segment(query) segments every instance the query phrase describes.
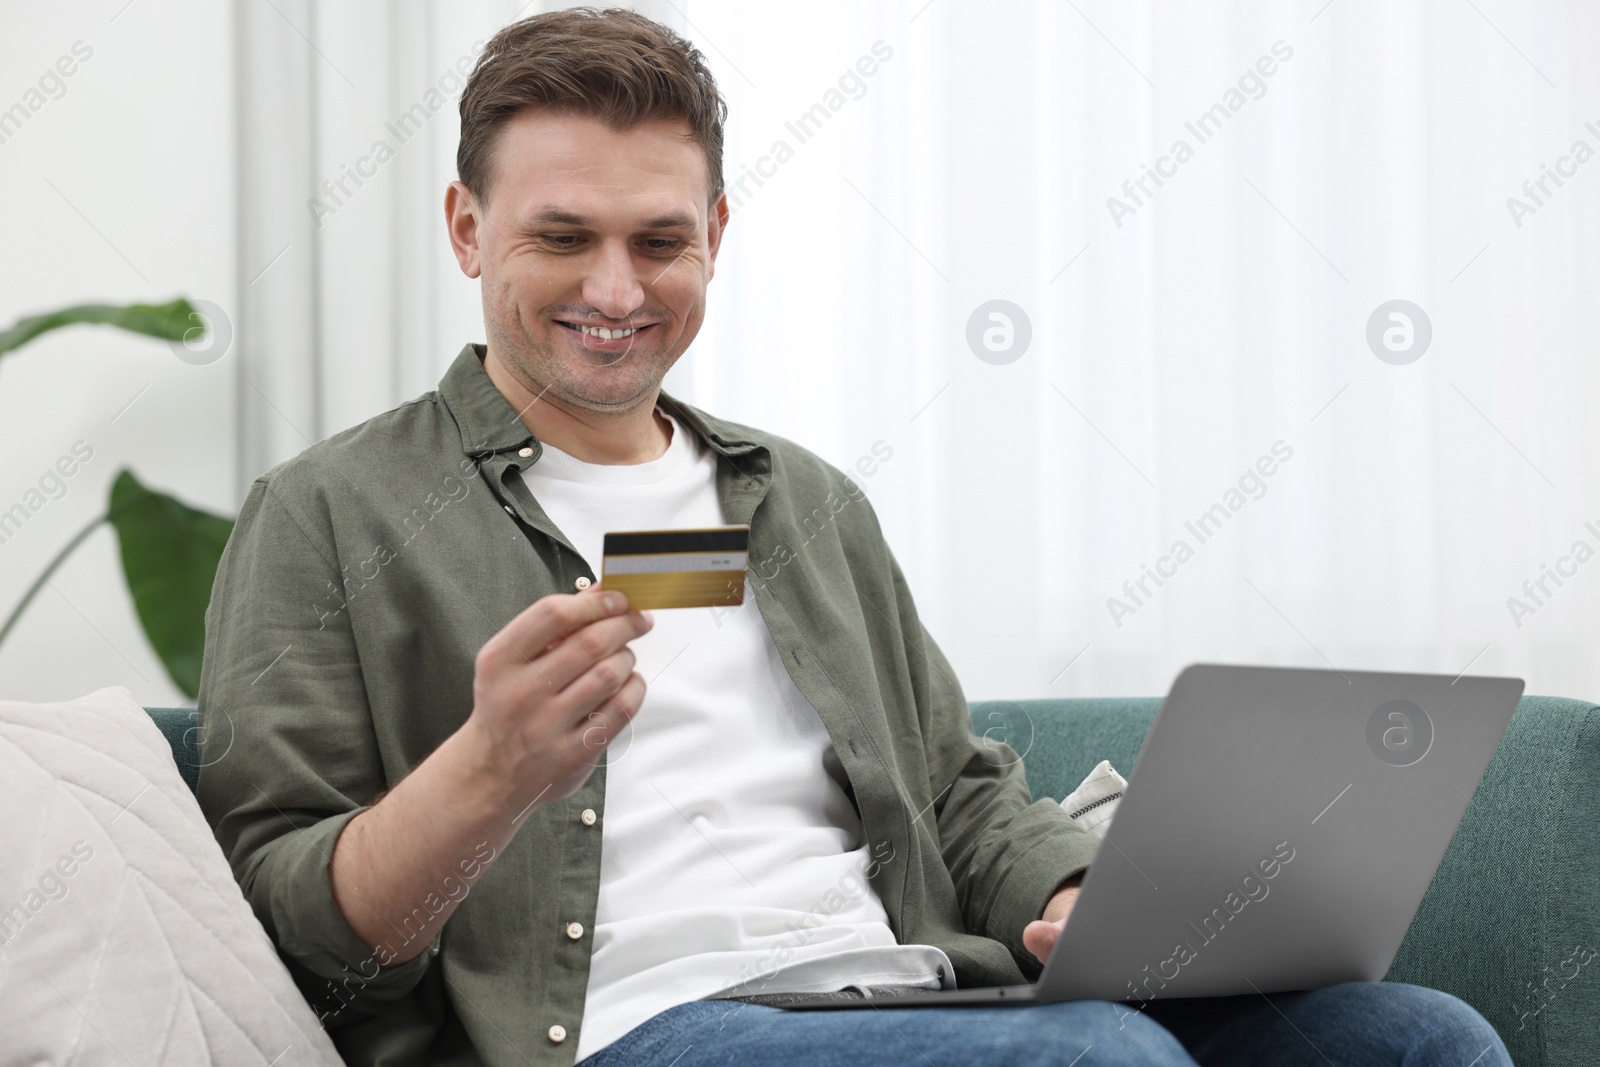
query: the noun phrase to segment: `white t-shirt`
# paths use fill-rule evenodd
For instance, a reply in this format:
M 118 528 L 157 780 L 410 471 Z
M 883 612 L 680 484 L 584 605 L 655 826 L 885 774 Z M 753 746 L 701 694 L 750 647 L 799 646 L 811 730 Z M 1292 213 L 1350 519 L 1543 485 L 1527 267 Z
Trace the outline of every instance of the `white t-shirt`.
M 897 943 L 866 875 L 888 850 L 864 839 L 858 814 L 823 764 L 832 743 L 814 706 L 794 687 L 749 589 L 744 604 L 735 610 L 657 610 L 653 630 L 630 643 L 649 688 L 639 714 L 608 748 L 600 889 L 585 1010 L 576 1056 L 582 1060 L 667 1008 L 739 986 L 744 993 L 834 990 L 850 984 L 953 986 L 953 969 L 942 949 Z M 671 443 L 660 459 L 633 465 L 590 465 L 547 445 L 522 477 L 551 520 L 598 575 L 605 532 L 705 527 L 725 524 L 714 484 L 718 455 L 674 419 Z

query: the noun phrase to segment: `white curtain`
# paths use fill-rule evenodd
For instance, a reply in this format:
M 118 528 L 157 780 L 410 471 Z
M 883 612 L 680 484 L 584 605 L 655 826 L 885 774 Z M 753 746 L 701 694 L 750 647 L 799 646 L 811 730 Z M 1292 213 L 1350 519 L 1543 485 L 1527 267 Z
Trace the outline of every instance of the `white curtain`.
M 855 474 L 872 501 L 930 625 L 973 698 L 1159 693 L 1193 660 L 1523 675 L 1534 693 L 1600 694 L 1600 499 L 1597 495 L 1595 307 L 1600 114 L 1591 50 L 1600 14 L 1584 4 L 1443 0 L 1430 4 L 933 0 L 864 4 L 667 0 L 638 7 L 699 43 L 731 104 L 726 170 L 736 204 L 702 333 L 666 385 L 689 402 L 792 438 Z M 442 227 L 444 186 L 454 175 L 459 79 L 483 37 L 536 5 L 237 0 L 239 485 L 317 440 L 430 388 L 464 342 L 483 339 L 477 284 L 459 275 Z M 1368 347 L 1369 318 L 1395 299 L 1420 307 L 1432 339 L 1419 357 Z M 1421 316 L 1377 322 L 1421 338 Z

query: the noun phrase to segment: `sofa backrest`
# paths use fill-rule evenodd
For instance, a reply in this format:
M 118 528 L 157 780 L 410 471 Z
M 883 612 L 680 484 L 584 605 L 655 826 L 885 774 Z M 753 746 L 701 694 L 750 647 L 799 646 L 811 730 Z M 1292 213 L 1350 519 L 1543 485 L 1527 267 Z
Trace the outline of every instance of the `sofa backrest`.
M 192 791 L 197 789 L 199 769 L 199 737 L 197 708 L 146 708 L 147 712 L 161 731 L 172 748 L 175 761 L 185 781 Z
M 976 733 L 1010 745 L 1024 759 L 1024 769 L 1034 796 L 1063 797 L 1077 785 L 1101 759 L 1108 759 L 1126 776 L 1160 705 L 1160 698 L 1080 698 L 1061 700 L 990 701 L 971 704 L 970 711 Z M 197 788 L 200 764 L 197 708 L 146 708 L 172 748 L 175 761 L 191 790 Z
M 1387 977 L 1453 993 L 1479 1009 L 1499 1031 L 1516 1063 L 1564 1067 L 1600 1062 L 1600 881 L 1600 706 L 1565 698 L 1524 697 L 1470 804 Z M 1160 706 L 1160 698 L 983 701 L 970 707 L 975 732 L 1008 745 L 1021 756 L 1033 797 L 1063 798 L 1104 758 L 1130 778 L 1133 762 Z M 147 709 L 173 748 L 175 762 L 193 790 L 201 768 L 196 709 Z

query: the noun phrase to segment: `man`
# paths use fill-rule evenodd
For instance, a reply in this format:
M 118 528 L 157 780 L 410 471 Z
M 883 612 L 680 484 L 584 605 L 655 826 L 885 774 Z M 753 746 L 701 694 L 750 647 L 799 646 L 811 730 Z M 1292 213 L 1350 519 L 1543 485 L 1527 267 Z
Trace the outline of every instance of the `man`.
M 1036 977 L 1063 924 L 1095 845 L 1050 799 L 1032 801 L 1014 752 L 975 739 L 954 673 L 926 631 L 864 495 L 847 477 L 789 441 L 713 418 L 660 392 L 660 381 L 698 332 L 728 212 L 720 173 L 724 104 L 698 52 L 666 28 L 626 11 L 538 14 L 491 39 L 461 100 L 460 176 L 445 197 L 450 240 L 465 274 L 481 279 L 487 344 L 467 346 L 434 392 L 321 444 L 255 481 L 217 576 L 200 701 L 206 729 L 199 796 L 244 892 L 350 1064 L 1062 1063 L 1300 1063 L 1506 1063 L 1489 1026 L 1461 1002 L 1423 989 L 1359 984 L 1293 996 L 1127 1007 L 1093 1001 L 1004 1009 L 789 1013 L 762 1002 L 777 995 L 1019 983 Z M 637 612 L 594 582 L 605 531 L 750 524 L 750 591 L 737 611 Z

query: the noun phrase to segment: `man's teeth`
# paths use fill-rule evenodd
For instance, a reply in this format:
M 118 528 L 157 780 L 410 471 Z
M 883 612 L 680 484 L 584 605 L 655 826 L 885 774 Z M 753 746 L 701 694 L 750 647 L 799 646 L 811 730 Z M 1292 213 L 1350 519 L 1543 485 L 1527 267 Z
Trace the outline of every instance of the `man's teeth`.
M 605 340 L 618 339 L 629 336 L 638 331 L 639 328 L 623 328 L 613 329 L 597 326 L 577 326 L 573 324 L 566 324 L 588 335 Z

